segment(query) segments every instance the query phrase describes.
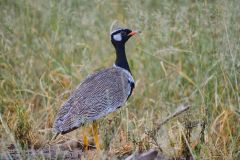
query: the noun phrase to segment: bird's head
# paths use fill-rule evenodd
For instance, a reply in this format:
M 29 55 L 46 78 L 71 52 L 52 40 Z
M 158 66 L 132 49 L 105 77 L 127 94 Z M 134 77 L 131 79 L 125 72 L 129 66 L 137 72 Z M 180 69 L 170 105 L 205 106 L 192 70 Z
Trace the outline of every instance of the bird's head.
M 114 46 L 120 45 L 124 45 L 128 40 L 129 38 L 138 33 L 140 33 L 140 31 L 133 31 L 129 29 L 123 28 L 119 28 L 111 32 L 111 41 Z

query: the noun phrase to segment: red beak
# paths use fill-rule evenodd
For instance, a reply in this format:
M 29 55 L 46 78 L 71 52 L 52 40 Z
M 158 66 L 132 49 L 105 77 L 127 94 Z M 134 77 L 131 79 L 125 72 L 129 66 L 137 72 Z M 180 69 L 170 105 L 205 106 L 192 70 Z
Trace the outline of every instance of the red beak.
M 133 31 L 129 33 L 128 36 L 132 36 L 138 33 L 139 32 Z

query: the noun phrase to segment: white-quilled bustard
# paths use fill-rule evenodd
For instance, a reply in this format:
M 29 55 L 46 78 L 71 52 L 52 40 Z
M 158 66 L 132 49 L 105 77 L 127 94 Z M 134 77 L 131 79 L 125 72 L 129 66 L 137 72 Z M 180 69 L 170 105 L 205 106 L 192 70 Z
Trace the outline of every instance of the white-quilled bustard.
M 116 51 L 116 59 L 115 63 L 112 67 L 105 69 L 99 71 L 90 75 L 76 88 L 68 99 L 61 107 L 56 117 L 53 127 L 54 132 L 58 135 L 67 133 L 81 126 L 88 122 L 94 121 L 110 113 L 115 111 L 123 105 L 131 95 L 132 91 L 134 87 L 134 82 L 128 63 L 125 51 L 125 44 L 128 40 L 132 36 L 139 32 L 124 28 L 118 28 L 111 33 L 111 41 Z M 96 132 L 94 137 L 97 149 L 99 146 L 98 138 L 96 134 L 97 128 L 95 123 L 95 132 Z

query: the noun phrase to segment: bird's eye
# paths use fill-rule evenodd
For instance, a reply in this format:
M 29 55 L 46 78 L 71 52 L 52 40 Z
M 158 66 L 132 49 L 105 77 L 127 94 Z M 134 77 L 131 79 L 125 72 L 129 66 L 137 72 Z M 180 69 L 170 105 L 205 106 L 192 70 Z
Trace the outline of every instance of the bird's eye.
M 126 36 L 127 35 L 125 31 L 121 31 L 121 34 L 122 36 Z

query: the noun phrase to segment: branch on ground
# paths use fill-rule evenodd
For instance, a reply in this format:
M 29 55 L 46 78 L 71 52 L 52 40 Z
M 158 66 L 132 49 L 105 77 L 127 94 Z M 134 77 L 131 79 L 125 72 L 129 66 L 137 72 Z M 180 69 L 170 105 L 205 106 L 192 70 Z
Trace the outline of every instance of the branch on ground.
M 156 138 L 156 134 L 160 129 L 161 127 L 172 119 L 176 117 L 182 113 L 186 111 L 191 107 L 189 106 L 188 106 L 181 104 L 183 105 L 178 106 L 175 112 L 166 118 L 164 121 L 157 125 L 157 127 L 156 127 L 152 130 L 147 132 L 146 134 L 150 136 L 154 142 L 158 147 L 161 152 L 163 151 L 158 143 Z

